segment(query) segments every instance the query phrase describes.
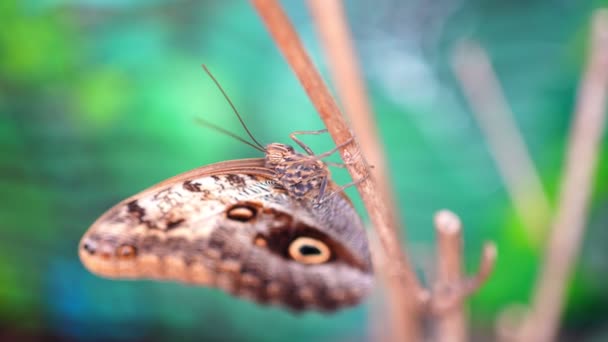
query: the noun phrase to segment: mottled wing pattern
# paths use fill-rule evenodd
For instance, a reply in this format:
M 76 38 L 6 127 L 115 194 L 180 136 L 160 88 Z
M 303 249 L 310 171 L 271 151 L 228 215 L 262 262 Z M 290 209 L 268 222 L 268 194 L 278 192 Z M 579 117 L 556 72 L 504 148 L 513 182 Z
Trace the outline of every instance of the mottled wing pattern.
M 348 201 L 343 196 L 334 196 L 333 204 L 339 212 L 327 213 L 304 202 L 295 200 L 274 179 L 273 171 L 264 167 L 264 159 L 249 159 L 213 164 L 172 178 L 116 205 L 94 223 L 82 239 L 79 252 L 83 264 L 95 274 L 112 278 L 149 278 L 218 287 L 232 294 L 260 302 L 281 304 L 296 310 L 311 308 L 330 310 L 357 303 L 370 289 L 372 280 L 367 242 L 359 218 Z M 293 258 L 290 247 L 295 240 L 302 237 L 320 241 L 329 248 L 328 258 L 322 264 L 305 264 Z

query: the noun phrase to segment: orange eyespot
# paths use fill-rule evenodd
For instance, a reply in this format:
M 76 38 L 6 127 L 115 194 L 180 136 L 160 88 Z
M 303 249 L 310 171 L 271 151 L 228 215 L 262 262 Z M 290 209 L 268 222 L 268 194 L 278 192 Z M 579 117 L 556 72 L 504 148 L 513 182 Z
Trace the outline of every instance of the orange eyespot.
M 116 251 L 116 254 L 118 258 L 125 260 L 131 259 L 135 257 L 137 253 L 137 251 L 135 247 L 130 245 L 123 245 L 119 247 L 118 247 Z
M 254 240 L 254 244 L 259 247 L 266 248 L 268 245 L 268 243 L 266 239 L 258 235 L 259 236 L 256 236 Z
M 294 260 L 303 264 L 321 264 L 327 262 L 331 256 L 331 252 L 328 246 L 320 240 L 308 237 L 298 237 L 290 243 L 288 250 L 289 256 Z
M 252 220 L 256 215 L 256 209 L 250 206 L 246 205 L 236 205 L 226 211 L 227 218 L 238 221 L 245 222 Z

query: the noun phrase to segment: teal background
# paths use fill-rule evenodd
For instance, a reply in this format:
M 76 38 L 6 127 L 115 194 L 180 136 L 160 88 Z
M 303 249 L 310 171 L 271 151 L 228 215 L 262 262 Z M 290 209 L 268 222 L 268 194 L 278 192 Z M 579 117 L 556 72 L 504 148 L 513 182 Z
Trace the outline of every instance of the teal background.
M 77 243 L 89 225 L 111 205 L 157 182 L 181 172 L 218 161 L 261 156 L 256 150 L 195 123 L 197 116 L 244 136 L 227 103 L 200 67 L 205 62 L 220 81 L 256 136 L 262 142 L 287 142 L 290 131 L 321 129 L 323 124 L 248 1 L 217 1 L 5 0 L 0 3 L 0 335 L 1 340 L 198 341 L 364 341 L 370 332 L 371 302 L 333 315 L 310 313 L 296 315 L 278 308 L 260 307 L 212 289 L 148 281 L 110 281 L 93 276 L 84 269 L 77 257 Z M 514 211 L 488 148 L 447 62 L 454 46 L 461 38 L 474 38 L 487 48 L 547 192 L 555 206 L 576 89 L 586 57 L 589 16 L 603 1 L 433 1 L 348 1 L 349 18 L 386 151 L 408 238 L 406 245 L 423 278 L 429 278 L 427 265 L 434 252 L 433 212 L 446 207 L 458 213 L 465 224 L 466 262 L 472 272 L 484 240 L 493 239 L 499 245 L 500 257 L 493 278 L 470 301 L 472 335 L 480 341 L 492 336 L 497 314 L 510 304 L 527 302 L 541 253 L 540 244 L 528 239 Z M 608 340 L 608 250 L 608 142 L 604 134 L 589 214 L 585 241 L 568 294 L 562 337 L 588 341 Z M 307 8 L 298 1 L 283 2 L 316 64 L 326 76 L 327 70 Z M 330 150 L 333 144 L 328 136 L 304 137 L 315 151 Z M 343 185 L 350 180 L 342 170 L 335 170 L 335 179 Z M 348 189 L 358 208 L 363 213 L 357 193 Z

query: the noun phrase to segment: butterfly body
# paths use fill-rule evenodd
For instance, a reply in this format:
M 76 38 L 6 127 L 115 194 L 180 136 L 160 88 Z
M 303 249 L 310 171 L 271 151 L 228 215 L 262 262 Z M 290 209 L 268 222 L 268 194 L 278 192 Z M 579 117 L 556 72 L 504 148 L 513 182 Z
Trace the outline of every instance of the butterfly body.
M 247 159 L 223 162 L 202 167 L 167 180 L 119 203 L 96 221 L 81 240 L 79 254 L 84 266 L 94 273 L 109 278 L 143 278 L 174 281 L 221 288 L 229 293 L 262 303 L 279 304 L 295 310 L 314 309 L 329 311 L 358 303 L 372 287 L 372 270 L 366 236 L 360 219 L 347 197 L 342 193 L 324 197 L 325 189 L 338 188 L 329 178 L 329 172 L 325 164 L 313 156 L 298 154 L 288 145 L 269 144 L 265 159 Z
M 266 147 L 266 166 L 274 170 L 276 174 L 277 181 L 295 198 L 299 199 L 306 198 L 315 201 L 323 199 L 325 192 L 330 181 L 330 173 L 326 165 L 314 155 L 305 155 L 295 152 L 291 146 L 274 142 Z

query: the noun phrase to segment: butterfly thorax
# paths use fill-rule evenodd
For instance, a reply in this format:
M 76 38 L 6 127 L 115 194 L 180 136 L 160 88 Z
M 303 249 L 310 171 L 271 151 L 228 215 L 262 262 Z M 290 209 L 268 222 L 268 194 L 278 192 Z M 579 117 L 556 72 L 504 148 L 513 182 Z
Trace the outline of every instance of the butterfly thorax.
M 266 153 L 265 162 L 267 167 L 273 169 L 276 173 L 276 179 L 291 195 L 298 199 L 305 199 L 318 200 L 324 196 L 330 179 L 330 174 L 328 169 L 324 162 L 314 156 L 306 155 L 296 152 L 291 146 L 278 143 L 271 143 L 266 148 Z

